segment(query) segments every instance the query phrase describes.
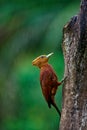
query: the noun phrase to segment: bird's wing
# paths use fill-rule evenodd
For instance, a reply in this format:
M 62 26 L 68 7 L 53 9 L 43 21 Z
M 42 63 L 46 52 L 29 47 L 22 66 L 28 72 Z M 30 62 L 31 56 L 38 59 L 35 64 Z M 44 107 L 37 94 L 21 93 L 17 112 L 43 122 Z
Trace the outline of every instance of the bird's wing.
M 51 87 L 55 87 L 53 86 L 58 85 L 57 81 L 57 77 L 55 73 L 54 72 L 49 70 L 45 70 L 42 74 L 41 72 L 40 79 L 41 85 L 43 80 L 45 86 L 51 85 L 49 86 Z
M 54 94 L 55 95 L 58 83 L 57 85 L 57 77 L 54 72 L 53 74 L 53 72 L 54 71 L 46 70 L 42 73 L 41 72 L 40 80 L 42 91 L 43 94 L 45 98 L 48 103 L 48 106 L 51 107 L 51 96 Z

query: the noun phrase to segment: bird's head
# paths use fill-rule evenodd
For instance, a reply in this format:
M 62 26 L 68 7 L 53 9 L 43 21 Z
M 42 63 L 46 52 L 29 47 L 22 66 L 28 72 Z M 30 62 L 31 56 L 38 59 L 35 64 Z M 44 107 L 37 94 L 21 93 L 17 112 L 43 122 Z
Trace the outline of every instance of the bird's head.
M 32 63 L 33 65 L 39 67 L 40 68 L 47 63 L 51 55 L 53 55 L 53 53 L 51 53 L 47 55 L 42 55 L 33 60 Z

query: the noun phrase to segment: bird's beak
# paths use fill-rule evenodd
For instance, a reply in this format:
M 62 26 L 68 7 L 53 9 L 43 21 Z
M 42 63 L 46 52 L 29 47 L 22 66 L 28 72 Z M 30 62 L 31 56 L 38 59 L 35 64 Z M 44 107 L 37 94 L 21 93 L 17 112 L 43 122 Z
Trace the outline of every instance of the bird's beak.
M 50 56 L 54 54 L 52 53 L 51 53 L 46 56 L 47 58 L 48 60 Z

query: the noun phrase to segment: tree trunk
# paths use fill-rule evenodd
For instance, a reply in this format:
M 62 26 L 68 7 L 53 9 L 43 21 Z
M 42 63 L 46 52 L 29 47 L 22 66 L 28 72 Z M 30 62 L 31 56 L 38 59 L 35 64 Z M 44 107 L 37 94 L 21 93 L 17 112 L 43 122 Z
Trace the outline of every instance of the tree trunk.
M 69 23 L 64 26 L 63 35 L 64 33 L 63 42 L 63 49 L 65 64 L 65 76 L 67 76 L 63 88 L 63 101 L 62 114 L 60 124 L 60 130 L 87 130 L 87 0 L 82 0 L 81 5 L 80 11 L 78 15 L 73 17 Z

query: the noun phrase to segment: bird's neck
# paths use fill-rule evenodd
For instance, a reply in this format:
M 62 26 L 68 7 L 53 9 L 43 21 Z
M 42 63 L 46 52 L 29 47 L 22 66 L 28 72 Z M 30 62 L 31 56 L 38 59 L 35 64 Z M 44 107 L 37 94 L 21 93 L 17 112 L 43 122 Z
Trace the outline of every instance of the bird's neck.
M 51 66 L 47 63 L 43 64 L 40 68 L 41 69 L 47 68 Z

